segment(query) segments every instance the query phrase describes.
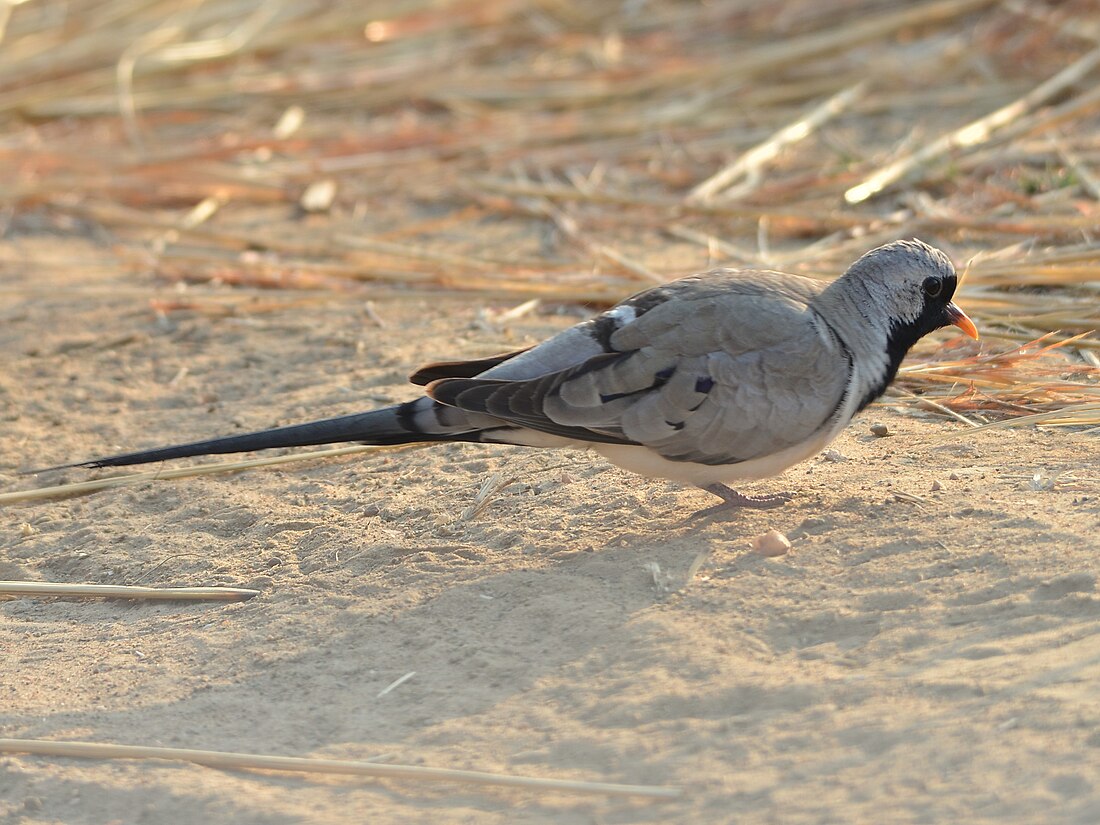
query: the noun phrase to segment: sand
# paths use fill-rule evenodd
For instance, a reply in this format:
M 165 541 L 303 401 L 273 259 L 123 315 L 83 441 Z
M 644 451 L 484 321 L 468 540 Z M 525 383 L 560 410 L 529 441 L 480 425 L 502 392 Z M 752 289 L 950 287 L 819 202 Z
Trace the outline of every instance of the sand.
M 1091 823 L 1100 821 L 1100 599 L 1096 591 L 1100 522 L 1095 435 L 1018 429 L 966 433 L 963 425 L 872 407 L 822 456 L 747 492 L 793 491 L 790 505 L 725 521 L 686 519 L 711 501 L 705 493 L 629 475 L 586 453 L 453 445 L 327 460 L 221 476 L 151 482 L 88 496 L 0 508 L 0 579 L 159 585 L 242 585 L 262 593 L 239 605 L 22 599 L 0 602 L 0 735 L 382 761 L 570 779 L 677 786 L 681 799 L 660 801 L 403 782 L 225 771 L 190 765 L 0 755 L 0 823 L 406 822 Z M 505 323 L 479 302 L 379 293 L 369 314 L 360 299 L 331 295 L 305 305 L 258 313 L 152 312 L 147 299 L 177 295 L 172 288 L 103 268 L 77 282 L 62 269 L 27 267 L 7 279 L 0 309 L 0 492 L 94 477 L 81 469 L 28 477 L 18 471 L 118 451 L 351 412 L 413 395 L 403 377 L 421 362 L 444 356 L 475 357 L 533 342 L 577 320 L 577 311 L 552 307 Z M 774 528 L 791 537 L 791 552 L 768 559 L 752 552 L 752 539 Z M 56 238 L 18 241 L 28 260 L 55 253 Z

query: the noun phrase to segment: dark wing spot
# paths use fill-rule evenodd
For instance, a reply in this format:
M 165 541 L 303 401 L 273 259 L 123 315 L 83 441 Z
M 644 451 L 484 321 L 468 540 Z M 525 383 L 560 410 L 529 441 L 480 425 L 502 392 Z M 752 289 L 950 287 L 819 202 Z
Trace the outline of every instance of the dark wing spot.
M 611 314 L 615 308 L 588 321 L 588 333 L 601 347 L 606 352 L 612 352 L 611 338 L 615 332 L 623 326 L 622 318 Z M 634 310 L 634 319 L 640 317 L 650 310 L 669 300 L 671 293 L 664 285 L 637 294 L 621 302 L 617 307 L 628 307 Z
M 637 395 L 657 389 L 663 386 L 672 376 L 675 372 L 676 368 L 674 365 L 661 370 L 654 374 L 654 382 L 650 386 L 628 392 L 608 394 L 600 396 L 601 403 L 609 403 L 630 396 Z
M 703 394 L 709 393 L 714 386 L 715 382 L 710 376 L 704 376 L 697 379 L 695 385 L 695 392 Z
M 638 391 L 622 393 L 606 394 L 601 394 L 600 399 L 601 403 L 609 403 L 644 391 L 646 390 L 638 390 Z
M 610 352 L 614 351 L 610 340 L 615 331 L 620 327 L 616 317 L 606 314 L 597 317 L 588 322 L 591 325 L 588 331 L 590 336 L 598 343 L 604 352 Z
M 666 425 L 677 431 L 681 430 L 685 427 L 685 422 L 681 421 L 679 422 L 667 421 L 666 419 Z
M 666 287 L 662 286 L 645 291 L 628 299 L 624 303 L 634 309 L 637 317 L 640 317 L 650 310 L 670 299 L 670 292 Z
M 437 362 L 426 365 L 417 370 L 409 377 L 409 381 L 415 384 L 426 386 L 430 382 L 444 378 L 468 378 L 477 376 L 483 372 L 527 351 L 530 347 L 481 359 Z

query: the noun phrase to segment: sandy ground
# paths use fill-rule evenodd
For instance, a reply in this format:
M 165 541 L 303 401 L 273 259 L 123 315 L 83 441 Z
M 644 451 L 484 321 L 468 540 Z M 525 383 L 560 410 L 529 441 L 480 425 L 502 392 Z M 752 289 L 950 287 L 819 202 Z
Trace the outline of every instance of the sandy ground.
M 793 490 L 795 501 L 779 511 L 743 514 L 732 522 L 684 522 L 688 513 L 711 502 L 704 493 L 630 476 L 589 455 L 499 447 L 447 446 L 173 481 L 0 510 L 0 578 L 164 585 L 234 584 L 260 588 L 260 598 L 234 605 L 17 599 L 0 604 L 0 735 L 352 758 L 554 777 L 680 786 L 685 796 L 666 802 L 222 771 L 187 765 L 0 756 L 0 823 L 412 822 L 1069 823 L 1100 822 L 1100 595 L 1096 592 L 1099 519 L 1094 436 L 1019 430 L 960 435 L 959 426 L 872 408 L 834 445 L 847 461 L 814 460 L 751 491 Z M 8 491 L 90 477 L 84 470 L 28 478 L 17 471 L 110 452 L 349 412 L 411 396 L 403 377 L 417 363 L 446 355 L 478 356 L 537 340 L 576 318 L 548 312 L 500 325 L 472 301 L 376 298 L 374 324 L 359 299 L 335 298 L 283 311 L 225 317 L 183 312 L 157 319 L 146 299 L 172 290 L 106 271 L 82 281 L 29 266 L 7 268 L 0 313 L 0 489 Z M 792 535 L 792 553 L 768 560 L 750 552 L 751 538 L 773 527 Z M 466 515 L 483 483 L 497 474 L 508 483 L 475 517 Z M 19 256 L 46 255 L 54 240 L 20 240 Z M 887 423 L 894 437 L 871 437 L 872 421 Z

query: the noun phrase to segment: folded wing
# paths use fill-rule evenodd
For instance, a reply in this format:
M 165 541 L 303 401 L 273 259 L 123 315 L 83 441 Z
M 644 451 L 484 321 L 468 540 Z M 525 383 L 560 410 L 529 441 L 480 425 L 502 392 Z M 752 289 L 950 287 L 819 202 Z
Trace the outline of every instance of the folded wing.
M 734 276 L 686 282 L 673 301 L 660 302 L 635 317 L 620 316 L 625 322 L 603 336 L 606 350 L 565 368 L 530 378 L 445 378 L 429 385 L 429 395 L 443 404 L 491 416 L 530 429 L 593 442 L 646 445 L 667 459 L 711 464 L 737 463 L 799 444 L 830 424 L 841 408 L 851 377 L 851 358 L 843 343 L 811 306 L 813 294 L 801 281 L 777 294 L 773 283 L 765 295 L 757 272 L 755 284 Z

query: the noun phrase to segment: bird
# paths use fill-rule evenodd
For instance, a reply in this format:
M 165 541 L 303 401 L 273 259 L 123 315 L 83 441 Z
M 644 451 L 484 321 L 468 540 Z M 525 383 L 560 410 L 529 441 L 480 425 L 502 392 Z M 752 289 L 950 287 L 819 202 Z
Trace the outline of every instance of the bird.
M 688 276 L 640 292 L 535 346 L 483 359 L 434 362 L 411 373 L 410 383 L 426 388 L 418 398 L 370 411 L 248 433 L 91 459 L 62 467 L 109 468 L 198 456 L 349 442 L 384 445 L 424 442 L 471 442 L 593 450 L 611 463 L 642 476 L 667 479 L 702 488 L 721 500 L 696 516 L 741 508 L 768 509 L 786 504 L 792 494 L 744 495 L 728 484 L 770 478 L 822 451 L 855 417 L 886 390 L 911 347 L 926 334 L 950 324 L 977 341 L 976 324 L 952 301 L 959 278 L 946 253 L 914 238 L 892 242 L 866 252 L 831 283 L 779 271 L 723 268 Z

